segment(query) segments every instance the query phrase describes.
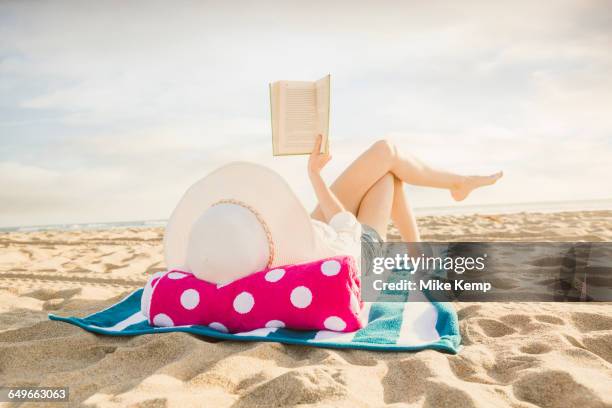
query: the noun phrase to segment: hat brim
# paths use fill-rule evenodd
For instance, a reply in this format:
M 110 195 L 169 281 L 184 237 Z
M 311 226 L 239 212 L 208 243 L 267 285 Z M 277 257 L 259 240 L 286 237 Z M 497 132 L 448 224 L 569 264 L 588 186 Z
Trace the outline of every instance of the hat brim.
M 314 251 L 315 245 L 315 235 L 310 217 L 308 213 L 288 184 L 278 173 L 264 166 L 246 162 L 234 162 L 217 169 L 198 181 L 188 189 L 179 202 L 169 219 L 164 233 L 164 252 L 167 268 L 172 269 L 186 270 L 187 247 L 192 226 L 204 211 L 220 200 L 232 199 L 244 202 L 255 209 L 263 217 L 271 232 L 275 253 L 272 266 L 286 265 L 307 261 Z M 233 245 L 230 242 L 220 244 Z

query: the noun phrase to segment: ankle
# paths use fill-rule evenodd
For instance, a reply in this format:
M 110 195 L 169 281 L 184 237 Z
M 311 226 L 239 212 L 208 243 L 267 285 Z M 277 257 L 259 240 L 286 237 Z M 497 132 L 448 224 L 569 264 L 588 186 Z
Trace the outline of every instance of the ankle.
M 468 176 L 457 176 L 455 181 L 452 184 L 450 189 L 453 190 L 459 189 L 463 187 L 465 185 L 469 178 Z

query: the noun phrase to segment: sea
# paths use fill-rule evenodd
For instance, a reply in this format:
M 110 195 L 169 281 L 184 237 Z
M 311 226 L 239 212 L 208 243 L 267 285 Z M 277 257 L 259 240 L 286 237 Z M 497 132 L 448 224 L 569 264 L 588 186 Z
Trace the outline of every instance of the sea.
M 612 210 L 612 199 L 605 199 L 601 200 L 591 200 L 551 202 L 512 203 L 508 204 L 470 205 L 460 205 L 440 207 L 417 207 L 413 210 L 417 216 L 453 215 L 486 214 L 502 214 L 528 212 L 537 212 L 544 213 L 582 211 Z M 72 223 L 43 225 L 0 227 L 0 232 L 26 232 L 52 230 L 92 230 L 122 228 L 132 228 L 165 227 L 167 219 L 158 220 L 146 220 L 111 222 Z

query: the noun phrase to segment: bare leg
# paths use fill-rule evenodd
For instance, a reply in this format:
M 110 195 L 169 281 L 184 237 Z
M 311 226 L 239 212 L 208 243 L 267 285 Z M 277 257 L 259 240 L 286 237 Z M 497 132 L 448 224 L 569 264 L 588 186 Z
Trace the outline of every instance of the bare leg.
M 403 183 L 398 179 L 394 177 L 394 195 L 391 216 L 395 226 L 397 227 L 404 242 L 420 242 L 420 235 L 415 216 L 411 207 L 406 199 Z
M 366 192 L 360 204 L 357 214 L 357 218 L 360 223 L 368 225 L 377 231 L 381 238 L 386 239 L 387 230 L 394 201 L 394 181 L 395 177 L 391 173 L 387 173 L 373 184 L 373 186 Z
M 464 176 L 453 173 L 432 168 L 414 157 L 398 153 L 394 145 L 387 140 L 380 140 L 374 144 L 354 161 L 338 178 L 332 185 L 331 189 L 347 210 L 357 214 L 361 202 L 368 190 L 381 178 L 388 173 L 392 173 L 397 178 L 403 182 L 421 186 L 449 189 L 455 199 L 462 200 L 474 189 L 489 184 L 493 184 L 502 174 L 484 177 L 476 176 Z M 311 216 L 317 219 L 322 219 L 322 215 L 317 207 Z
M 403 183 L 391 173 L 387 173 L 377 181 L 367 192 L 363 198 L 359 207 L 357 215 L 358 220 L 362 223 L 370 226 L 376 230 L 382 238 L 386 240 L 387 231 L 390 219 L 391 218 L 398 229 L 404 242 L 416 242 L 420 241 L 420 237 L 415 217 L 413 212 L 405 197 L 405 193 L 403 189 Z

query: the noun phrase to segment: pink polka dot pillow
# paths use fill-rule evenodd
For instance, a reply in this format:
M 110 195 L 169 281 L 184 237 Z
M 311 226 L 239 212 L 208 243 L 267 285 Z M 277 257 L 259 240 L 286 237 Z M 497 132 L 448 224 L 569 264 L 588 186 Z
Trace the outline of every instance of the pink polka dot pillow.
M 354 259 L 349 256 L 339 256 L 303 264 L 282 266 L 261 271 L 225 285 L 217 285 L 198 279 L 190 273 L 178 271 L 160 272 L 151 277 L 145 286 L 142 298 L 142 312 L 153 326 L 205 325 L 223 332 L 243 332 L 266 327 L 283 327 L 305 330 L 329 330 L 343 332 L 355 331 L 362 327 L 359 316 L 362 304 L 360 294 L 360 284 Z

